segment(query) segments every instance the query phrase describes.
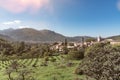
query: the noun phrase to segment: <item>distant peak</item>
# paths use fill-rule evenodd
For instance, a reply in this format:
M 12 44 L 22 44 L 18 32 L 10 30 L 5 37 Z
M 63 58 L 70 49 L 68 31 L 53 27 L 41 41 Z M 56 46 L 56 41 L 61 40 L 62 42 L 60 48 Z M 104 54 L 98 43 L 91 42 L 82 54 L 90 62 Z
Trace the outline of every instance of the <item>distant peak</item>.
M 13 28 L 9 28 L 7 29 L 3 29 L 6 30 L 15 30 Z
M 36 29 L 30 28 L 21 28 L 16 30 L 31 30 L 38 31 Z
M 21 29 L 34 29 L 32 28 L 18 28 Z
M 44 30 L 40 30 L 40 32 L 45 33 L 50 33 L 48 32 L 56 33 L 54 31 L 46 29 L 42 29 Z
M 53 31 L 46 29 L 41 30 L 39 31 L 48 31 L 53 32 Z

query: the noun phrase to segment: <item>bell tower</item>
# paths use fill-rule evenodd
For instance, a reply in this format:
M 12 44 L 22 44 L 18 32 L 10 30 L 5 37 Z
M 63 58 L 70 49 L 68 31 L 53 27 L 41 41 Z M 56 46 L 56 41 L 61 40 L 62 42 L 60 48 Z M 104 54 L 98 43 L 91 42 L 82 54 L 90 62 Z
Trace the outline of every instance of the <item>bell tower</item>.
M 97 42 L 101 42 L 101 36 L 98 36 L 97 41 Z

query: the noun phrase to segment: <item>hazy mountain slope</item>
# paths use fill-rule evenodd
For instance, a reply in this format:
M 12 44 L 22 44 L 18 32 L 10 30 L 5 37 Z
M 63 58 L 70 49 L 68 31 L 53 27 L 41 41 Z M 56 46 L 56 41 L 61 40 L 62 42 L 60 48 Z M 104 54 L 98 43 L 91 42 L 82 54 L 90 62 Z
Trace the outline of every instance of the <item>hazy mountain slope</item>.
M 11 37 L 16 40 L 27 41 L 62 41 L 66 38 L 62 35 L 49 30 L 39 30 L 41 31 L 30 28 L 24 28 L 22 29 L 18 29 L 11 31 L 5 32 L 3 33 Z
M 11 29 L 3 30 L 2 33 L 8 36 L 9 36 L 15 40 L 20 41 L 32 41 L 47 42 L 60 41 L 64 41 L 66 37 L 67 40 L 68 38 L 68 41 L 78 41 L 76 42 L 81 41 L 81 38 L 84 37 L 85 39 L 89 38 L 93 38 L 91 37 L 85 36 L 70 37 L 64 36 L 60 34 L 53 31 L 47 30 L 37 30 L 30 28 L 23 28 L 21 29 L 14 29 L 16 30 Z
M 9 40 L 14 40 L 10 37 L 5 35 L 0 34 L 0 38 L 2 39 Z
M 95 38 L 94 37 L 84 36 L 76 36 L 74 37 L 67 37 L 68 41 L 72 41 L 75 42 L 73 41 L 77 42 L 81 42 L 82 38 L 84 38 L 84 40 L 91 38 Z
M 107 39 L 111 39 L 115 40 L 120 41 L 120 35 L 115 35 L 117 36 L 112 36 L 107 38 Z

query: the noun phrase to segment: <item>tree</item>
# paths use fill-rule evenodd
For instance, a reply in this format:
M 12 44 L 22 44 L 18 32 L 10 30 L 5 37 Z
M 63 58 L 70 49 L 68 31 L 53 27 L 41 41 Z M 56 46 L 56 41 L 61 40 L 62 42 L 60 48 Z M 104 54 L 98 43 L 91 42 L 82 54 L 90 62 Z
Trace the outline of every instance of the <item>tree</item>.
M 67 56 L 68 59 L 79 60 L 84 58 L 84 54 L 85 50 L 84 48 L 80 48 L 79 50 L 71 50 L 68 54 L 68 58 Z
M 109 44 L 103 43 L 97 43 L 93 45 L 87 48 L 86 47 L 85 56 L 87 55 L 91 55 L 93 53 L 97 53 L 101 51 L 103 51 L 104 48 L 102 48 L 106 45 L 110 45 Z
M 23 67 L 20 69 L 19 70 L 17 73 L 18 73 L 18 80 L 20 79 L 21 80 L 35 80 L 33 76 L 32 76 L 34 72 L 32 69 L 28 69 L 28 68 Z
M 84 41 L 88 42 L 92 42 L 93 40 L 93 42 L 97 40 L 93 38 L 89 38 Z
M 75 71 L 75 73 L 81 75 L 85 75 L 89 77 L 93 78 L 97 80 L 120 80 L 120 69 L 119 64 L 120 66 L 120 47 L 114 47 L 110 45 L 101 43 L 97 44 L 96 44 L 90 47 L 89 50 L 88 52 L 87 50 L 88 55 L 87 53 L 84 59 L 80 64 L 79 66 Z
M 19 68 L 18 69 L 17 62 L 15 61 L 6 69 L 6 73 L 8 76 L 9 80 L 34 80 L 33 75 L 32 77 L 33 72 L 32 69 L 27 68 L 23 66 L 22 66 Z M 17 76 L 15 77 L 10 75 L 13 73 L 13 74 L 17 74 Z M 16 70 L 17 68 L 17 72 Z
M 64 55 L 65 54 L 68 54 L 68 50 L 67 45 L 68 43 L 66 38 L 65 40 L 63 50 Z
M 15 50 L 17 54 L 18 52 L 18 55 L 22 55 L 21 54 L 25 48 L 25 43 L 23 42 L 19 42 L 21 43 L 16 43 L 16 47 Z
M 14 70 L 13 69 L 9 67 L 10 68 L 6 69 L 6 73 L 4 73 L 8 75 L 8 79 L 10 80 L 14 80 L 13 79 L 11 75 Z
M 68 42 L 67 43 L 67 39 L 65 39 L 64 46 L 67 46 Z
M 18 71 L 17 68 L 18 70 L 19 64 L 16 62 L 18 61 L 13 61 L 10 66 L 13 70 L 14 68 L 16 72 Z

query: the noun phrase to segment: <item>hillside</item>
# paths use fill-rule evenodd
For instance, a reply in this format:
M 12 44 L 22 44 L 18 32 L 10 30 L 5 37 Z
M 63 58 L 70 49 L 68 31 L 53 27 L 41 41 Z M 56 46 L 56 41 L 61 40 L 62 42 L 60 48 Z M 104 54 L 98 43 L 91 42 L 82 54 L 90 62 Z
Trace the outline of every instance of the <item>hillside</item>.
M 60 41 L 64 41 L 65 38 L 69 40 L 67 41 L 81 41 L 81 38 L 84 37 L 85 39 L 90 38 L 92 37 L 82 36 L 72 37 L 68 37 L 61 34 L 57 33 L 53 31 L 47 30 L 37 30 L 30 28 L 21 28 L 23 29 L 18 29 L 12 30 L 14 29 L 9 29 L 1 31 L 2 34 L 9 36 L 15 40 L 20 41 L 25 41 L 40 42 L 51 42 Z
M 10 37 L 2 34 L 0 34 L 0 39 L 3 38 L 1 39 L 10 40 L 14 40 Z
M 118 36 L 112 36 L 107 38 L 107 39 L 111 39 L 115 40 L 120 41 L 120 35 L 116 35 Z
M 95 38 L 94 37 L 86 36 L 77 36 L 73 37 L 67 37 L 68 41 L 79 42 L 81 42 L 82 38 L 84 38 L 84 40 L 91 38 Z
M 22 29 L 8 30 L 1 31 L 3 32 L 2 33 L 13 38 L 14 40 L 21 41 L 43 41 L 41 42 L 45 41 L 43 42 L 52 41 L 62 41 L 66 38 L 62 35 L 49 30 L 39 30 L 41 31 L 30 28 L 24 28 Z

